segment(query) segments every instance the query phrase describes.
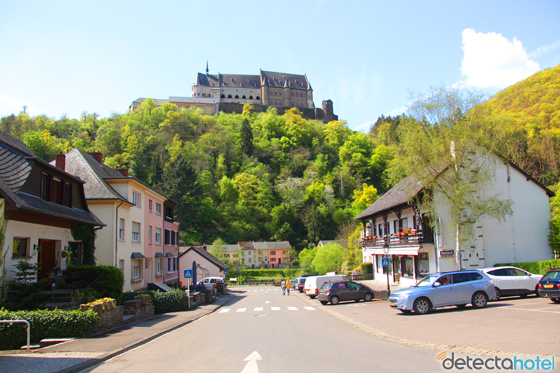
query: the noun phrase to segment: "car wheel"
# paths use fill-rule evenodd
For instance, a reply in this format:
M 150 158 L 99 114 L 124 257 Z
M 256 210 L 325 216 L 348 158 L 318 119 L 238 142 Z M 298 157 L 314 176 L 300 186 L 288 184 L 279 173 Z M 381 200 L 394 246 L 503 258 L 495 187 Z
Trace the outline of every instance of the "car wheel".
M 426 298 L 418 298 L 420 299 L 416 299 L 413 306 L 414 310 L 417 314 L 425 314 L 429 312 L 431 308 L 431 304 L 429 300 Z
M 321 301 L 319 302 L 323 305 L 327 305 L 328 303 L 328 301 Z
M 501 293 L 500 289 L 496 287 L 495 289 L 496 293 L 496 295 L 495 300 L 497 301 L 501 299 Z
M 555 303 L 560 304 L 560 298 L 551 298 L 551 300 Z
M 536 297 L 540 297 L 540 294 L 538 288 L 538 284 L 535 288 L 535 293 Z
M 486 307 L 488 300 L 488 298 L 486 294 L 482 292 L 478 292 L 473 295 L 472 300 L 472 306 L 475 308 L 482 308 Z
M 364 301 L 368 302 L 372 300 L 373 299 L 373 295 L 370 293 L 366 293 L 364 296 Z
M 356 299 L 354 300 L 356 303 L 360 301 L 360 299 Z
M 336 296 L 332 296 L 330 301 L 332 305 L 335 305 L 339 303 L 339 298 Z
M 311 299 L 315 299 L 316 295 L 310 295 L 310 297 Z
M 528 295 L 528 293 L 522 293 L 524 294 L 520 294 L 521 299 L 522 298 L 526 298 Z
M 466 307 L 466 304 L 460 304 L 455 306 L 458 307 L 456 308 L 462 309 Z

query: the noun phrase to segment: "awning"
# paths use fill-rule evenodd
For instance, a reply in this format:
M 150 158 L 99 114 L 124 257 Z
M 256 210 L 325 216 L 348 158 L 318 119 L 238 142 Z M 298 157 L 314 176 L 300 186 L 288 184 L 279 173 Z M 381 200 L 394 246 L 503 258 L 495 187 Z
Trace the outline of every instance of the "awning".
M 160 258 L 164 257 L 163 253 L 158 252 L 158 253 L 155 254 L 155 258 Z
M 175 256 L 171 253 L 168 253 L 164 256 L 169 257 L 173 257 Z
M 409 247 L 391 247 L 390 246 L 388 255 L 418 255 L 418 251 L 420 250 L 421 246 L 411 246 Z M 366 255 L 385 255 L 384 249 L 382 248 L 373 248 L 371 249 L 367 249 L 365 252 Z
M 131 254 L 131 258 L 134 259 L 145 259 L 145 256 L 139 252 L 134 252 Z

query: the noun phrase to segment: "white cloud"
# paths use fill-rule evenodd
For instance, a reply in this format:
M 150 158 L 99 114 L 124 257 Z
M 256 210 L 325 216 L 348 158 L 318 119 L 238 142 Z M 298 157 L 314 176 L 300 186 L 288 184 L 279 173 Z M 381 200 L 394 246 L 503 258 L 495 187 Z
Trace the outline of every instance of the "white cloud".
M 551 44 L 539 47 L 536 51 L 533 52 L 529 55 L 533 58 L 538 58 L 543 56 L 553 51 L 560 49 L 560 40 Z
M 505 88 L 519 81 L 524 79 L 540 70 L 540 65 L 531 59 L 529 55 L 523 46 L 522 42 L 515 38 L 511 41 L 500 34 L 492 32 L 490 33 L 478 33 L 472 29 L 465 29 L 462 34 L 464 56 L 461 65 L 461 73 L 466 76 L 466 85 L 473 86 L 479 88 L 496 88 L 500 89 Z

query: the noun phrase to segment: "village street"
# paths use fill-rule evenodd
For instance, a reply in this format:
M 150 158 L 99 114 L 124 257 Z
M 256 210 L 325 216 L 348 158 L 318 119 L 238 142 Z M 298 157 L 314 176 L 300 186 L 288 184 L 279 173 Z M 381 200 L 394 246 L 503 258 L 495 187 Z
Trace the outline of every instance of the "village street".
M 522 299 L 515 297 L 492 303 L 485 309 L 477 310 L 468 307 L 462 310 L 453 307 L 437 310 L 427 315 L 404 315 L 389 307 L 385 301 L 343 303 L 336 306 L 323 306 L 318 302 L 298 293 L 283 297 L 278 288 L 268 286 L 230 287 L 235 298 L 212 314 L 96 366 L 87 371 L 104 372 L 183 368 L 187 371 L 208 372 L 247 372 L 364 371 L 442 371 L 441 361 L 435 358 L 441 354 L 485 359 L 489 357 L 534 359 L 554 356 L 558 364 L 560 347 L 554 326 L 560 321 L 560 307 L 545 299 L 533 297 Z

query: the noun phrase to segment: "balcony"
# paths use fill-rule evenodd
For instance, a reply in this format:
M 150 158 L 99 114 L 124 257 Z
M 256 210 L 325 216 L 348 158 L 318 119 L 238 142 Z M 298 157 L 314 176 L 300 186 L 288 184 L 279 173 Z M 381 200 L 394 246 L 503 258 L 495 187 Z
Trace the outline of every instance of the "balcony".
M 378 236 L 362 237 L 360 242 L 364 248 L 383 248 L 386 243 L 387 243 L 389 247 L 401 247 L 418 246 L 425 243 L 434 243 L 433 236 L 431 233 L 424 235 L 424 232 L 420 231 L 416 232 L 412 230 L 412 233 L 406 234 L 402 233 L 398 233 L 387 236 Z

